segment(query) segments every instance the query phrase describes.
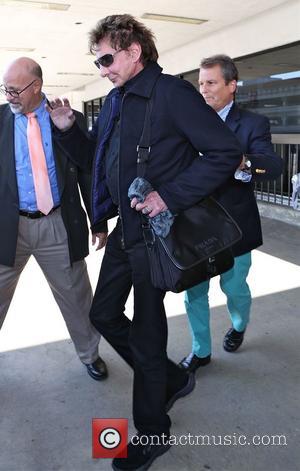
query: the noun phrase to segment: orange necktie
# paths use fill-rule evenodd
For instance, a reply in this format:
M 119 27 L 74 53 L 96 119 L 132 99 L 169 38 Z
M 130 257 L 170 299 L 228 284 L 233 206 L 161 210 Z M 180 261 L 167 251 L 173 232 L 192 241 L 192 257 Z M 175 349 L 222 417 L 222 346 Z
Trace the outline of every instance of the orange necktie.
M 53 201 L 45 155 L 43 147 L 40 128 L 35 113 L 28 113 L 26 116 L 28 117 L 27 132 L 27 136 L 29 152 L 31 163 L 35 190 L 38 210 L 47 215 L 53 207 Z

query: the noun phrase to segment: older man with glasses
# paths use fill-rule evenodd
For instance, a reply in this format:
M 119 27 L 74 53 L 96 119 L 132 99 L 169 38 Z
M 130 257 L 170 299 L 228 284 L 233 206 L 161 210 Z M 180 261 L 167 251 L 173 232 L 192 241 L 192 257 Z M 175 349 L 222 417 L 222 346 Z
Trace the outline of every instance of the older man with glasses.
M 42 91 L 42 70 L 36 62 L 29 58 L 24 57 L 16 60 L 9 65 L 4 74 L 4 82 L 0 90 L 6 97 L 8 104 L 0 106 L 0 187 L 1 213 L 0 250 L 0 327 L 2 326 L 21 273 L 32 254 L 44 273 L 65 321 L 79 358 L 86 366 L 88 374 L 95 380 L 107 378 L 107 367 L 98 354 L 99 334 L 90 323 L 88 316 L 92 300 L 92 291 L 84 259 L 88 253 L 88 230 L 85 213 L 80 203 L 79 184 L 87 211 L 89 211 L 90 175 L 79 170 L 70 160 L 68 155 L 58 145 L 52 132 L 52 125 L 45 107 L 47 100 Z M 79 113 L 75 113 L 78 124 L 84 131 L 85 123 L 83 116 Z M 97 231 L 101 229 L 101 225 L 93 228 L 93 241 L 96 242 Z M 29 298 L 34 295 L 37 288 L 33 286 Z

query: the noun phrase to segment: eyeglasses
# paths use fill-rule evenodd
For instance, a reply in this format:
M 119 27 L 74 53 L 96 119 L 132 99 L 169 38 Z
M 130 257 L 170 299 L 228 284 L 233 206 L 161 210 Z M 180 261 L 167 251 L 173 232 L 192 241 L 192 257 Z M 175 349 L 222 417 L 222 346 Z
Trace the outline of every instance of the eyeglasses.
M 94 63 L 99 70 L 101 66 L 104 67 L 108 67 L 113 64 L 114 60 L 114 56 L 118 53 L 122 51 L 124 49 L 120 49 L 115 52 L 116 53 L 110 54 L 106 54 L 100 57 L 96 60 L 95 59 Z
M 18 98 L 21 93 L 22 93 L 32 85 L 36 80 L 35 78 L 32 82 L 20 91 L 10 90 L 6 89 L 6 87 L 2 85 L 0 87 L 0 91 L 2 94 L 7 95 L 7 94 L 14 98 Z

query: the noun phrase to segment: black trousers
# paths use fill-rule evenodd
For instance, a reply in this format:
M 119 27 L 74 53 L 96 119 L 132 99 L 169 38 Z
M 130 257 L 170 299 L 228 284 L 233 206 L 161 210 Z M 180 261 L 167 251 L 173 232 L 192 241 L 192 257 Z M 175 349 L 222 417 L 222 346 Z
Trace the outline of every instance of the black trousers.
M 112 346 L 134 370 L 133 401 L 133 413 L 134 423 L 137 431 L 143 434 L 152 434 L 169 433 L 171 422 L 165 410 L 166 401 L 177 391 L 185 385 L 187 380 L 187 374 L 174 363 L 167 358 L 167 321 L 163 303 L 165 292 L 155 288 L 151 285 L 147 251 L 143 241 L 127 251 L 121 248 L 121 232 L 119 222 L 108 239 L 90 315 L 91 321 L 96 328 Z M 125 304 L 132 286 L 134 298 L 134 312 L 132 322 L 124 314 Z

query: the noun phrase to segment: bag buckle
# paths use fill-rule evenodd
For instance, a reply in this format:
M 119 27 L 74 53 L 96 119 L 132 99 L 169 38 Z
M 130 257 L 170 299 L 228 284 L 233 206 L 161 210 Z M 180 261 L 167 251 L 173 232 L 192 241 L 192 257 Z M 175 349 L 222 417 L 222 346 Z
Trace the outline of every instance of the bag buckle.
M 143 147 L 138 144 L 137 147 L 137 151 L 138 155 L 137 162 L 139 164 L 147 162 L 148 158 L 149 155 L 151 150 L 151 146 L 145 147 Z
M 148 248 L 152 248 L 154 246 L 155 242 L 155 235 L 153 230 L 149 224 L 148 225 L 142 225 L 143 234 L 144 240 L 145 243 Z

